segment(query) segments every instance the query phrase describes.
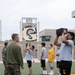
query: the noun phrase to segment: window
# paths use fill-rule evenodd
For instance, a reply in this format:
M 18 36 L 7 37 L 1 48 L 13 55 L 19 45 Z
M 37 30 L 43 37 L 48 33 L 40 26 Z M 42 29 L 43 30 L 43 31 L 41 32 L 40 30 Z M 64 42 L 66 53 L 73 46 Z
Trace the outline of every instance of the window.
M 50 41 L 51 36 L 42 36 L 42 41 Z

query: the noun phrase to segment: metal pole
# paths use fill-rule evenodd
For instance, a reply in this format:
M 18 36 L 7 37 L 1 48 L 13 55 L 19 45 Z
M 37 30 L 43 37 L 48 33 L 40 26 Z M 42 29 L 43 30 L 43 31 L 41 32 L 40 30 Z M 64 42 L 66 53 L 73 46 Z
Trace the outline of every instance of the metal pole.
M 40 24 L 39 21 L 37 27 L 38 25 L 38 31 L 37 36 L 38 34 L 37 40 L 39 43 L 40 39 L 39 35 L 40 27 L 39 28 Z
M 20 24 L 20 26 L 21 30 L 20 28 L 21 32 L 21 42 L 22 40 L 22 35 L 23 37 L 22 33 L 22 29 L 23 19 L 22 17 Z
M 38 44 L 37 46 L 38 50 L 38 59 L 40 55 L 40 39 L 39 32 L 40 28 L 39 27 L 40 23 L 38 21 L 38 42 L 37 40 Z
M 21 40 L 21 21 L 19 22 L 20 26 L 20 42 Z

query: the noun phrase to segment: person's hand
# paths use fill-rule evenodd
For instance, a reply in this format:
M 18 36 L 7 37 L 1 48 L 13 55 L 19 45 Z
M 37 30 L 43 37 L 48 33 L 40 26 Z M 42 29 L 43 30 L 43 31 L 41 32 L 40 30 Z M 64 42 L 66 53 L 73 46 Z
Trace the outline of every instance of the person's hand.
M 65 30 L 63 30 L 63 34 L 66 34 L 68 32 Z
M 35 63 L 34 59 L 33 62 L 34 63 Z
M 32 60 L 33 64 L 35 62 L 33 58 Z

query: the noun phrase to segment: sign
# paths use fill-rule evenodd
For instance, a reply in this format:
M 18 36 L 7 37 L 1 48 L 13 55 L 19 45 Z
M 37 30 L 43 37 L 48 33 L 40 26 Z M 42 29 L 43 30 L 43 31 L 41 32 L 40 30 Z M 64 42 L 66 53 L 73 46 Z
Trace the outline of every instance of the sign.
M 22 39 L 26 41 L 37 41 L 37 26 L 38 25 L 34 26 L 29 25 L 31 26 L 27 25 L 29 26 L 24 26 L 22 30 Z

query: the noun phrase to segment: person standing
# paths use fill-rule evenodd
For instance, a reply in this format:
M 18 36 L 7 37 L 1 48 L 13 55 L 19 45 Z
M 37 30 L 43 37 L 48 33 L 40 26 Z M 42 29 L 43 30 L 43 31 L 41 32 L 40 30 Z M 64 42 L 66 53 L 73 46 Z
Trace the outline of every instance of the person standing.
M 48 61 L 50 69 L 50 73 L 48 74 L 53 75 L 54 73 L 54 52 L 53 45 L 51 43 L 49 46 L 50 49 L 49 50 L 48 57 Z
M 74 44 L 73 40 L 74 38 L 74 33 L 72 32 L 68 32 L 66 37 L 65 38 L 66 31 L 64 30 L 61 37 L 61 41 L 62 41 L 60 49 L 60 57 L 59 55 L 61 62 L 61 68 L 60 66 L 61 70 L 61 75 L 70 75 L 71 71 L 72 63 L 72 51 Z M 57 45 L 59 45 L 58 40 L 59 37 L 56 37 L 54 44 Z
M 34 62 L 33 57 L 33 51 L 35 47 L 29 43 L 26 43 L 26 50 L 25 48 L 26 55 L 26 59 L 29 70 L 29 72 L 30 74 L 28 75 L 33 75 L 32 70 L 32 62 Z
M 45 43 L 41 43 L 42 48 L 41 51 L 41 56 L 40 60 L 42 69 L 43 71 L 43 75 L 47 75 L 46 64 L 46 52 Z
M 7 56 L 6 49 L 8 45 L 8 42 L 5 42 L 4 45 L 4 47 L 2 51 L 2 57 L 5 70 L 4 71 L 4 75 L 7 75 L 7 57 L 6 59 Z
M 21 51 L 21 47 L 16 43 L 19 42 L 19 35 L 15 33 L 13 34 L 12 35 L 12 40 L 13 42 L 8 46 L 6 50 L 7 50 L 7 62 L 8 66 L 7 71 L 7 75 L 21 75 L 20 67 L 20 65 L 22 69 L 24 69 L 23 64 L 23 60 Z

